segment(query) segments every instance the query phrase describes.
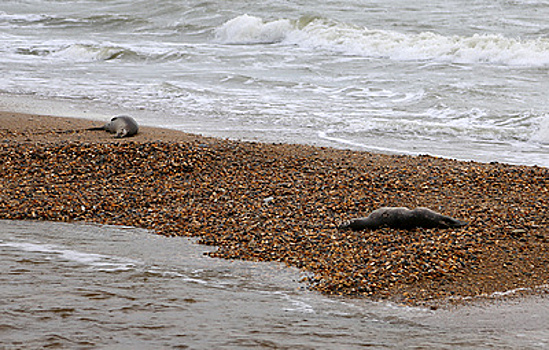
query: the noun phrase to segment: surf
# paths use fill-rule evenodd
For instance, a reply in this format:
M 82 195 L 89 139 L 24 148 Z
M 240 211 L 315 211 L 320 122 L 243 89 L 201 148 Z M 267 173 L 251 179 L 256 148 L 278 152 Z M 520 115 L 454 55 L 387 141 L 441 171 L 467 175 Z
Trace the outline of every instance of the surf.
M 510 38 L 500 34 L 486 34 L 480 33 L 469 36 L 447 36 L 431 32 L 408 33 L 382 29 L 373 29 L 319 17 L 302 17 L 296 20 L 282 19 L 266 20 L 262 18 L 244 14 L 226 22 L 214 31 L 215 41 L 225 44 L 240 44 L 244 45 L 281 43 L 316 50 L 323 50 L 345 55 L 353 55 L 402 61 L 428 61 L 463 64 L 490 64 L 510 66 L 527 66 L 536 67 L 549 65 L 549 41 L 545 38 L 530 39 Z

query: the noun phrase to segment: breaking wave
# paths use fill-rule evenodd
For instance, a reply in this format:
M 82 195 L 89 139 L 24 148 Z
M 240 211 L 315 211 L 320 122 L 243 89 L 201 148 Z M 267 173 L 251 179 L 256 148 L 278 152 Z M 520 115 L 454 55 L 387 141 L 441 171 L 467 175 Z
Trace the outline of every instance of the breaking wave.
M 263 19 L 256 17 L 247 15 L 243 15 L 230 20 L 220 27 L 216 29 L 216 39 L 222 43 L 233 44 L 267 44 L 281 42 L 295 29 L 295 25 L 289 20 L 283 19 L 269 22 L 265 22 Z
M 133 57 L 137 56 L 137 53 L 129 49 L 117 46 L 85 44 L 73 44 L 54 53 L 53 56 L 64 59 L 69 59 L 73 61 L 106 61 L 124 57 Z
M 315 17 L 303 17 L 298 20 L 279 19 L 271 21 L 248 15 L 242 15 L 226 22 L 215 30 L 216 41 L 226 44 L 263 44 L 280 43 L 320 50 L 326 50 L 343 54 L 354 55 L 377 58 L 386 58 L 403 61 L 415 61 L 420 60 L 472 64 L 480 63 L 516 66 L 549 66 L 549 40 L 545 38 L 526 40 L 506 37 L 498 34 L 476 34 L 472 36 L 446 36 L 431 32 L 405 33 L 389 30 L 371 29 Z
M 65 43 L 47 42 L 39 46 L 20 47 L 13 50 L 17 55 L 49 57 L 54 60 L 77 62 L 110 61 L 112 60 L 133 61 L 169 61 L 178 60 L 186 56 L 186 52 L 175 50 L 141 46 L 123 46 L 105 42 L 101 43 Z

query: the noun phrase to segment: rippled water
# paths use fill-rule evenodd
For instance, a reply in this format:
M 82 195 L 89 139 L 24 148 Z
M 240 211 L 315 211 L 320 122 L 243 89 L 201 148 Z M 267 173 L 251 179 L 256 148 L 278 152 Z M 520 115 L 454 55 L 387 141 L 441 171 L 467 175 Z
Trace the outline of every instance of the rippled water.
M 274 2 L 258 4 L 249 1 L 143 0 L 4 0 L 0 5 L 0 108 L 100 118 L 120 112 L 133 113 L 142 124 L 159 125 L 208 135 L 275 142 L 296 142 L 395 153 L 427 153 L 456 158 L 549 166 L 549 117 L 547 106 L 549 55 L 549 5 L 546 0 L 520 0 L 432 1 L 425 3 L 396 0 L 363 2 L 354 0 Z
M 166 238 L 141 230 L 123 227 L 34 222 L 0 221 L 0 348 L 13 349 L 47 348 L 94 349 L 98 348 L 131 349 L 187 348 L 198 349 L 239 349 L 250 348 L 295 349 L 430 348 L 466 349 L 470 348 L 529 349 L 549 347 L 549 302 L 541 297 L 515 302 L 496 302 L 450 310 L 431 310 L 342 298 L 329 298 L 307 290 L 299 282 L 301 275 L 298 271 L 273 264 L 230 261 L 209 258 L 202 253 L 213 249 L 197 245 L 184 238 Z

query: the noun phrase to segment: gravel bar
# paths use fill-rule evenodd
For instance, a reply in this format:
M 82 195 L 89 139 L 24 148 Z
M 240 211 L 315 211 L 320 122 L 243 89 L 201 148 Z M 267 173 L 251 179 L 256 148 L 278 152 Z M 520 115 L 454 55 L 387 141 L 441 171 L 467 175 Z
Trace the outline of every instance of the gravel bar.
M 549 168 L 459 161 L 428 156 L 387 155 L 302 145 L 254 143 L 208 138 L 170 130 L 143 128 L 136 137 L 119 140 L 104 132 L 83 131 L 87 127 L 102 125 L 96 121 L 19 114 L 3 112 L 0 116 L 0 218 L 12 220 L 41 220 L 126 225 L 149 229 L 161 235 L 198 237 L 200 243 L 219 247 L 209 255 L 220 258 L 281 262 L 307 271 L 304 286 L 332 295 L 354 296 L 417 305 L 451 302 L 513 290 L 537 290 L 549 281 Z M 460 229 L 417 229 L 409 231 L 386 228 L 372 231 L 338 231 L 337 226 L 343 221 L 362 216 L 382 206 L 427 207 L 470 224 Z

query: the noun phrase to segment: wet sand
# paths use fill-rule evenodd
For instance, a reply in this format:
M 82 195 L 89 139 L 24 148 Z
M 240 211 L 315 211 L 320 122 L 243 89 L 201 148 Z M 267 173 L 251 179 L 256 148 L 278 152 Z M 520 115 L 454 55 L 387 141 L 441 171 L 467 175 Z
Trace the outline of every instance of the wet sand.
M 313 273 L 303 283 L 326 294 L 360 296 L 413 304 L 437 304 L 513 290 L 525 289 L 543 293 L 549 277 L 549 214 L 549 172 L 548 168 L 458 161 L 427 156 L 394 156 L 300 145 L 248 143 L 201 137 L 170 130 L 145 128 L 134 138 L 116 139 L 106 132 L 82 130 L 103 122 L 0 112 L 0 219 L 78 221 L 137 226 L 170 236 L 198 236 L 201 243 L 218 246 L 218 250 L 209 254 L 221 258 L 284 262 Z M 410 231 L 390 229 L 356 232 L 341 232 L 336 229 L 342 221 L 361 216 L 383 206 L 423 206 L 470 223 L 462 229 L 417 229 Z

